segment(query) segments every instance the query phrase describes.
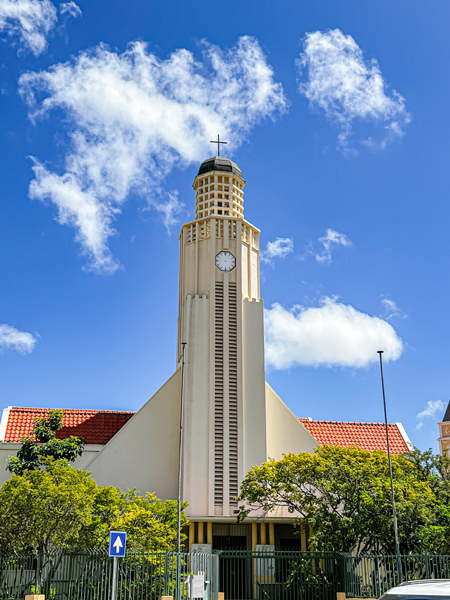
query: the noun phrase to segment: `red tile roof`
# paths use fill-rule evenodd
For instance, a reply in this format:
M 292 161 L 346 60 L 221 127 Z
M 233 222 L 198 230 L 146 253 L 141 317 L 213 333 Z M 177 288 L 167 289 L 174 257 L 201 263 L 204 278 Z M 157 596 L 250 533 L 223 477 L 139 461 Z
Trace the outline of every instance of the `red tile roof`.
M 123 426 L 135 413 L 122 411 L 85 410 L 75 409 L 63 409 L 64 413 L 63 426 L 58 432 L 56 438 L 64 439 L 72 435 L 84 438 L 88 444 L 106 444 Z M 35 408 L 11 407 L 5 431 L 4 442 L 20 442 L 22 436 L 30 436 L 35 419 L 47 416 L 49 409 Z
M 299 420 L 317 441 L 320 445 L 325 444 L 331 444 L 343 447 L 349 447 L 354 446 L 371 451 L 377 449 L 381 449 L 387 452 L 385 423 L 347 422 L 312 420 L 305 418 L 300 418 Z M 400 430 L 396 424 L 388 424 L 389 438 L 390 448 L 392 453 L 399 454 L 410 451 L 402 435 Z

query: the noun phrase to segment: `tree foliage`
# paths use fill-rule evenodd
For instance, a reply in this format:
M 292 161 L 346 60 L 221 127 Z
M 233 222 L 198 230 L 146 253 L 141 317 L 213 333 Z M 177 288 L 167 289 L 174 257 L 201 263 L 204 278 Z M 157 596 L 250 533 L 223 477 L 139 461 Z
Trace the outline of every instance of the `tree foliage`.
M 139 495 L 135 489 L 122 493 L 118 488 L 98 486 L 89 473 L 81 469 L 73 469 L 65 459 L 43 459 L 42 469 L 25 470 L 22 476 L 14 474 L 10 480 L 6 481 L 0 490 L 0 551 L 4 554 L 17 554 L 31 551 L 36 552 L 64 551 L 69 552 L 107 550 L 110 529 L 128 532 L 127 548 L 138 552 L 172 550 L 176 549 L 177 531 L 177 501 L 161 501 L 153 494 Z M 186 516 L 182 514 L 182 527 L 187 524 Z
M 311 547 L 318 550 L 355 551 L 362 553 L 395 553 L 390 482 L 387 454 L 380 450 L 371 452 L 357 448 L 345 448 L 324 445 L 316 449 L 315 453 L 287 454 L 279 461 L 271 460 L 250 470 L 242 483 L 240 499 L 241 520 L 254 510 L 266 512 L 282 507 L 298 518 L 297 523 L 313 531 L 310 542 Z M 393 474 L 401 553 L 428 551 L 450 552 L 450 508 L 449 460 L 416 450 L 412 454 L 392 456 Z
M 91 525 L 84 529 L 80 546 L 98 550 L 107 550 L 109 530 L 127 531 L 127 547 L 136 552 L 145 552 L 171 550 L 175 550 L 177 543 L 177 501 L 158 499 L 154 493 L 148 493 L 142 496 L 134 489 L 130 489 L 122 493 L 119 488 L 105 486 L 99 487 L 94 502 Z M 183 512 L 180 520 L 182 528 L 189 523 Z M 183 503 L 183 509 L 188 505 Z
M 431 450 L 422 453 L 421 451 L 415 450 L 405 457 L 413 466 L 418 478 L 429 485 L 433 493 L 435 500 L 432 510 L 432 517 L 430 525 L 421 529 L 420 534 L 423 543 L 423 547 L 429 551 L 438 554 L 450 554 L 450 461 L 446 456 L 438 455 L 434 455 Z
M 47 417 L 36 419 L 31 432 L 31 437 L 22 437 L 22 445 L 18 452 L 16 457 L 10 457 L 7 468 L 10 472 L 21 476 L 27 470 L 31 470 L 42 467 L 45 463 L 45 460 L 50 457 L 54 459 L 65 459 L 70 462 L 74 462 L 78 456 L 81 456 L 85 444 L 85 440 L 79 437 L 71 436 L 65 439 L 57 439 L 56 434 L 62 427 L 64 412 L 58 409 L 50 410 Z

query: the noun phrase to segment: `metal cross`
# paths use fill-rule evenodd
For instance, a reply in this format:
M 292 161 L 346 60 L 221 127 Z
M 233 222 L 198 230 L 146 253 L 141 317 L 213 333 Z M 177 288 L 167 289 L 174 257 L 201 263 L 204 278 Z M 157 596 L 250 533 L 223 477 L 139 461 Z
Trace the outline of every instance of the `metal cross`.
M 218 134 L 218 138 L 217 141 L 210 141 L 210 143 L 214 143 L 218 145 L 218 156 L 220 156 L 220 144 L 227 144 L 227 142 L 222 142 L 220 141 L 220 137 Z

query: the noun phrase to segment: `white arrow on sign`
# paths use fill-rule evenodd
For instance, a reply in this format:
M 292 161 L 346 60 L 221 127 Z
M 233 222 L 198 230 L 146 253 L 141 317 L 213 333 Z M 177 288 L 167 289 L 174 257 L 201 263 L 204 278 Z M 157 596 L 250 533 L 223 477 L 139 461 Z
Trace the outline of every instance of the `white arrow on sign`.
M 120 550 L 123 546 L 120 536 L 117 536 L 117 537 L 113 545 L 113 549 L 114 547 L 116 551 L 116 554 L 119 554 Z

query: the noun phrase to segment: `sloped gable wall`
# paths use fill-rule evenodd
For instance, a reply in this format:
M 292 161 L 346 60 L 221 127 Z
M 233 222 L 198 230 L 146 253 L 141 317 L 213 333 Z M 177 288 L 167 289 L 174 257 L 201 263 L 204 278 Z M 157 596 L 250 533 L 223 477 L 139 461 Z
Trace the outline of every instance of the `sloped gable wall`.
M 124 491 L 128 488 L 135 488 L 142 493 L 153 492 L 161 499 L 177 499 L 178 472 L 179 418 L 181 383 L 181 372 L 179 368 L 175 373 L 134 416 L 106 445 L 102 450 L 86 467 L 99 485 L 111 485 L 120 487 Z

